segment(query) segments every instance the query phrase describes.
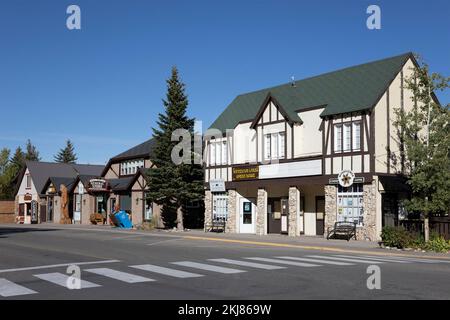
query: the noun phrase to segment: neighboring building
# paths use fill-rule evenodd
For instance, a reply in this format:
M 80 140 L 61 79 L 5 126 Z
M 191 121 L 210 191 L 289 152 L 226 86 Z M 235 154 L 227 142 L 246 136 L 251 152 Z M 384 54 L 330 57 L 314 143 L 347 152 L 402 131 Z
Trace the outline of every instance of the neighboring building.
M 131 213 L 132 221 L 134 225 L 153 220 L 156 226 L 161 228 L 164 227 L 160 212 L 160 206 L 146 199 L 147 183 L 145 176 L 145 170 L 151 168 L 152 164 L 150 160 L 150 157 L 155 141 L 150 139 L 110 159 L 102 173 L 102 177 L 108 182 L 110 189 L 110 194 L 99 193 L 99 198 L 108 199 L 106 203 L 96 200 L 97 206 L 100 204 L 106 206 L 108 212 L 112 212 L 118 200 L 121 209 Z
M 413 105 L 412 94 L 404 86 L 405 80 L 417 65 L 412 53 L 401 55 L 336 71 L 278 86 L 237 96 L 211 126 L 217 133 L 206 133 L 205 200 L 205 224 L 209 224 L 213 218 L 226 218 L 226 232 L 249 233 L 262 235 L 270 233 L 284 233 L 293 236 L 304 235 L 324 235 L 336 220 L 357 222 L 358 239 L 377 240 L 383 225 L 392 224 L 399 218 L 399 199 L 407 197 L 408 191 L 401 177 L 402 164 L 394 121 L 396 108 L 410 109 Z
M 17 222 L 28 224 L 32 222 L 32 213 L 36 214 L 35 215 L 32 223 L 52 222 L 59 223 L 60 219 L 60 195 L 59 193 L 61 184 L 65 184 L 69 191 L 70 201 L 72 201 L 71 191 L 78 177 L 82 175 L 100 176 L 100 175 L 105 166 L 97 165 L 71 164 L 27 161 L 21 173 L 15 199 L 16 205 L 15 212 Z M 72 206 L 69 206 L 69 215 L 74 220 Z M 82 223 L 88 223 L 86 220 Z

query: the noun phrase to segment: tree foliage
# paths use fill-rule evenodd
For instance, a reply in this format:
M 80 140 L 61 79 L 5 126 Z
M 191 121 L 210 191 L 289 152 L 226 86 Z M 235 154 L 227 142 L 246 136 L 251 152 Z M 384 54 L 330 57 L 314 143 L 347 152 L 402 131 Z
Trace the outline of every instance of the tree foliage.
M 75 163 L 77 160 L 77 156 L 74 150 L 74 146 L 70 139 L 69 138 L 66 142 L 66 146 L 59 151 L 55 156 L 54 158 L 55 162 L 62 163 Z
M 428 65 L 422 62 L 419 68 L 415 68 L 410 78 L 405 80 L 405 87 L 413 92 L 414 107 L 410 110 L 396 109 L 397 117 L 396 125 L 404 148 L 404 173 L 407 177 L 412 190 L 412 198 L 404 202 L 406 208 L 409 212 L 428 213 L 436 214 L 448 213 L 450 206 L 450 119 L 449 103 L 444 106 L 439 103 L 433 92 L 448 90 L 449 86 L 449 78 L 436 73 L 430 74 Z
M 147 173 L 149 188 L 148 197 L 156 203 L 163 206 L 163 212 L 178 211 L 177 220 L 178 229 L 183 229 L 183 217 L 180 212 L 185 204 L 190 201 L 201 200 L 204 194 L 203 183 L 203 171 L 201 166 L 197 164 L 187 164 L 185 163 L 177 165 L 172 161 L 171 153 L 173 149 L 179 142 L 177 141 L 172 141 L 172 133 L 178 129 L 185 129 L 193 136 L 195 119 L 187 117 L 186 112 L 188 104 L 188 99 L 185 93 L 185 85 L 180 80 L 177 68 L 173 67 L 170 79 L 167 80 L 167 90 L 166 99 L 162 101 L 165 108 L 165 112 L 159 114 L 157 123 L 158 127 L 153 129 L 153 137 L 156 141 L 150 158 L 153 166 Z M 194 157 L 193 151 L 189 155 L 192 161 Z

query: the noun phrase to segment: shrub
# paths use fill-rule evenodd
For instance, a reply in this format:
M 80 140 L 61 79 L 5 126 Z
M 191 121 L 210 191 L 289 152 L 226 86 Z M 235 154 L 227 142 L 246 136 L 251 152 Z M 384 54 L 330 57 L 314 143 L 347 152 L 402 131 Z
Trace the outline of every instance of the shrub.
M 430 240 L 423 245 L 423 249 L 438 252 L 449 252 L 450 250 L 450 241 L 445 240 L 443 237 L 436 234 L 430 236 Z
M 386 226 L 382 230 L 381 236 L 383 244 L 390 247 L 396 247 L 401 249 L 404 248 L 409 247 L 417 241 L 417 237 L 413 234 L 402 228 Z
M 445 240 L 443 237 L 435 233 L 430 235 L 430 240 L 427 242 L 424 241 L 423 237 L 418 234 L 412 233 L 400 227 L 393 227 L 387 226 L 382 229 L 381 237 L 382 243 L 386 246 L 391 247 L 395 247 L 400 249 L 407 248 L 412 248 L 438 252 L 450 252 L 450 241 Z

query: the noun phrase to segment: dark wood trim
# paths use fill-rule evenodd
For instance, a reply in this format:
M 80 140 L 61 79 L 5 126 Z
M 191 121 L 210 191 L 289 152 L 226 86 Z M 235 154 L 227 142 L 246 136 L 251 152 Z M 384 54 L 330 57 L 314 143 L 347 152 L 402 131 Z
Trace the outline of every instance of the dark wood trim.
M 288 188 L 291 186 L 296 186 L 321 185 L 329 185 L 329 178 L 336 178 L 336 175 L 329 174 L 331 175 L 304 176 L 283 178 L 260 179 L 240 181 L 235 181 L 225 182 L 226 189 L 236 189 L 240 187 L 246 187 L 265 188 L 269 187 L 282 188 Z M 369 173 L 358 173 L 357 176 L 360 177 L 364 177 L 365 184 L 372 182 L 373 178 L 373 174 Z
M 293 111 L 297 113 L 314 110 L 324 108 L 328 105 L 326 104 L 321 104 L 323 105 L 311 106 L 303 108 L 300 108 L 296 110 Z
M 259 127 L 265 125 L 269 125 L 276 124 L 280 123 L 287 122 L 287 121 L 283 119 L 284 120 L 278 120 L 267 122 L 266 122 L 260 124 L 256 124 L 255 127 Z
M 295 155 L 294 150 L 294 124 L 293 124 L 289 127 L 291 127 L 291 152 L 290 159 L 293 159 Z
M 375 172 L 375 134 L 374 130 L 375 124 L 375 109 L 374 111 L 370 113 L 370 140 L 369 140 L 371 148 L 370 157 L 370 172 Z
M 330 154 L 333 155 L 334 155 L 334 122 L 334 118 L 332 118 L 330 119 L 331 127 L 331 150 Z M 331 157 L 331 170 L 330 174 L 333 174 L 334 170 L 334 165 L 333 161 L 334 157 Z
M 287 150 L 287 122 L 285 122 L 284 141 L 285 139 L 284 144 L 284 159 L 288 159 Z
M 293 123 L 293 120 L 292 120 L 284 109 L 278 102 L 271 94 L 269 91 L 266 97 L 261 105 L 257 114 L 253 120 L 251 126 L 249 128 L 254 129 L 257 124 L 259 119 L 260 119 L 264 112 L 269 102 L 271 102 L 276 106 L 278 110 L 289 123 Z
M 268 105 L 268 106 L 265 107 L 269 107 L 269 122 L 272 122 L 272 109 L 270 103 L 270 101 Z
M 387 138 L 386 151 L 387 159 L 386 163 L 387 167 L 387 173 L 390 173 L 390 159 L 391 155 L 390 148 L 390 94 L 389 87 L 386 92 L 386 116 L 387 134 Z
M 322 121 L 320 127 L 322 131 L 322 174 L 325 174 L 325 153 L 326 155 L 325 142 L 326 138 L 325 137 L 325 122 L 322 118 Z
M 259 145 L 258 147 L 259 141 L 259 131 L 257 126 L 256 128 L 256 160 L 258 163 Z
M 362 152 L 364 152 L 364 144 L 365 128 L 364 124 L 365 122 L 366 116 L 367 115 L 363 114 L 360 116 L 362 117 L 361 121 L 360 134 L 360 148 Z M 361 157 L 361 170 L 364 174 L 364 168 L 365 158 L 364 154 L 362 154 Z
M 352 156 L 365 155 L 369 154 L 369 152 L 367 151 L 363 151 L 359 150 L 361 151 L 354 151 L 341 153 L 333 155 L 325 155 L 325 158 L 329 158 L 344 157 Z

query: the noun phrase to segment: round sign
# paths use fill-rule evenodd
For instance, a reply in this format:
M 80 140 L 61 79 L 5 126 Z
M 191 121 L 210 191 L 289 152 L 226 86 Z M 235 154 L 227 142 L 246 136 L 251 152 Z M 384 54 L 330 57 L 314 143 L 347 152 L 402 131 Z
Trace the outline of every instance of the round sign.
M 343 170 L 343 171 L 339 173 L 338 178 L 339 184 L 343 187 L 350 187 L 353 183 L 355 176 L 355 174 L 350 170 Z

